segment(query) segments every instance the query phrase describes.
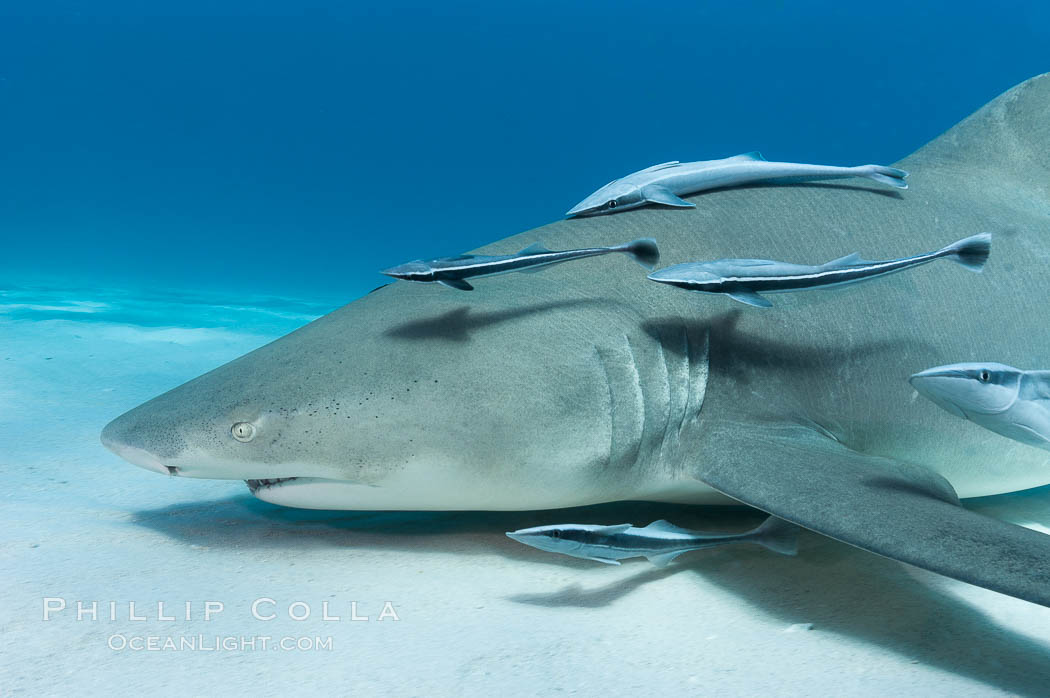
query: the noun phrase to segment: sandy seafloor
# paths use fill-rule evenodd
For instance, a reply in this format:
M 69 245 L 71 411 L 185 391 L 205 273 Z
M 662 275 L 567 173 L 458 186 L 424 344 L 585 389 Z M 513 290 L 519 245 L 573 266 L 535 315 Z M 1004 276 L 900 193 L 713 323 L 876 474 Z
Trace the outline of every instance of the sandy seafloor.
M 638 559 L 617 567 L 543 553 L 505 538 L 505 530 L 554 522 L 645 523 L 660 517 L 693 528 L 744 528 L 762 518 L 748 509 L 619 504 L 565 511 L 505 513 L 325 512 L 285 509 L 253 499 L 243 483 L 169 478 L 126 464 L 99 445 L 98 434 L 108 420 L 147 399 L 301 325 L 332 305 L 282 299 L 24 286 L 0 294 L 0 469 L 4 483 L 0 513 L 0 694 L 274 694 L 323 690 L 351 695 L 717 694 L 824 695 L 1046 695 L 1050 690 L 1050 610 L 914 569 L 806 532 L 796 559 L 744 545 L 691 553 L 664 570 Z M 216 636 L 330 638 L 331 650 L 110 650 L 113 636 L 200 639 L 213 648 Z M 1050 488 L 969 502 L 989 514 L 1038 528 L 1050 524 Z M 253 599 L 276 599 L 277 620 L 255 620 L 249 611 Z M 101 601 L 98 621 L 76 620 L 75 601 Z M 43 621 L 44 597 L 64 598 L 70 607 Z M 310 606 L 310 619 L 290 621 L 286 608 L 297 600 Z M 220 601 L 225 608 L 208 622 L 202 619 L 205 601 Z M 159 600 L 178 620 L 157 620 Z M 129 600 L 149 619 L 128 620 Z M 399 618 L 377 619 L 388 600 Z M 324 600 L 339 621 L 320 619 Z M 350 621 L 351 601 L 368 621 Z M 109 601 L 117 602 L 117 621 L 109 621 Z M 190 601 L 193 620 L 180 617 Z

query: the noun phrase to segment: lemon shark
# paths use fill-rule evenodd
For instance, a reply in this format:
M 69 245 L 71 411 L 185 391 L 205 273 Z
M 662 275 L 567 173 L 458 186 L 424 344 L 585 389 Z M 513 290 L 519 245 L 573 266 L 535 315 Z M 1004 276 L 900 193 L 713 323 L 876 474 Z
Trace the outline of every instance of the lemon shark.
M 700 207 L 682 210 L 644 208 L 613 216 L 563 220 L 485 246 L 478 254 L 507 254 L 540 240 L 556 249 L 611 245 L 634 237 L 654 237 L 668 263 L 717 258 L 829 259 L 855 247 L 894 257 L 988 230 L 997 246 L 983 275 L 959 274 L 948 266 L 822 294 L 789 294 L 773 314 L 744 309 L 728 298 L 690 294 L 649 282 L 629 260 L 584 260 L 533 274 L 482 280 L 467 301 L 458 291 L 399 281 L 381 288 L 279 339 L 135 408 L 105 426 L 102 442 L 132 464 L 181 477 L 246 480 L 255 496 L 280 505 L 334 509 L 524 510 L 633 499 L 710 504 L 740 502 L 865 550 L 1040 604 L 1050 605 L 1050 536 L 968 511 L 958 500 L 1050 484 L 1050 453 L 1001 438 L 918 399 L 907 378 L 929 366 L 993 356 L 1012 365 L 1044 365 L 1050 344 L 1046 307 L 1050 291 L 1050 73 L 1011 89 L 897 165 L 911 174 L 907 193 L 851 184 L 784 184 L 707 192 Z

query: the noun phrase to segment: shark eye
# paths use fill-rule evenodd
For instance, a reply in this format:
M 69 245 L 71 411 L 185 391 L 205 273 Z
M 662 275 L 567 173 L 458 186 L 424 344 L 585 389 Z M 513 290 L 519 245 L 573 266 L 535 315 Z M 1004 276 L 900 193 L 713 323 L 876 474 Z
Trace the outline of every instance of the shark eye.
M 990 373 L 986 370 L 982 370 L 979 375 L 979 380 L 982 382 L 988 382 L 990 379 Z
M 561 538 L 561 532 L 557 530 L 551 532 L 551 537 L 557 539 Z
M 248 422 L 236 422 L 231 429 L 231 434 L 237 441 L 244 442 L 249 442 L 254 438 L 256 431 L 255 426 Z

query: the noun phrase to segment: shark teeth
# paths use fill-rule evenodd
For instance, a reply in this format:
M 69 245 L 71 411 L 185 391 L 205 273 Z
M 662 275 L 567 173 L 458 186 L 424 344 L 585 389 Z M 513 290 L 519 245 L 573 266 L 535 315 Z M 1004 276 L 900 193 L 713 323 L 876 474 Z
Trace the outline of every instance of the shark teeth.
M 245 481 L 251 493 L 254 494 L 259 489 L 276 485 L 297 479 L 296 477 L 289 477 L 285 478 L 259 479 L 250 479 Z

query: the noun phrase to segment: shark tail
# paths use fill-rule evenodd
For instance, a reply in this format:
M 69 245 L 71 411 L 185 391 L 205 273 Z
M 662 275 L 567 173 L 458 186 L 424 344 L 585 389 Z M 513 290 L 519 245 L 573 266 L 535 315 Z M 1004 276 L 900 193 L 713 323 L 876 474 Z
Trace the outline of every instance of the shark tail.
M 785 555 L 793 556 L 797 554 L 797 542 L 799 526 L 774 516 L 770 516 L 762 524 L 751 532 L 751 540 L 774 552 Z
M 981 273 L 990 255 L 992 237 L 990 233 L 981 233 L 956 242 L 940 250 L 947 256 L 951 256 L 955 261 L 974 272 Z
M 640 238 L 618 247 L 614 249 L 628 254 L 637 262 L 648 270 L 654 269 L 660 258 L 660 253 L 656 241 L 651 238 Z
M 903 170 L 895 168 L 877 165 L 867 165 L 857 168 L 862 171 L 861 175 L 877 182 L 901 189 L 907 189 L 908 186 L 905 180 L 909 173 Z

